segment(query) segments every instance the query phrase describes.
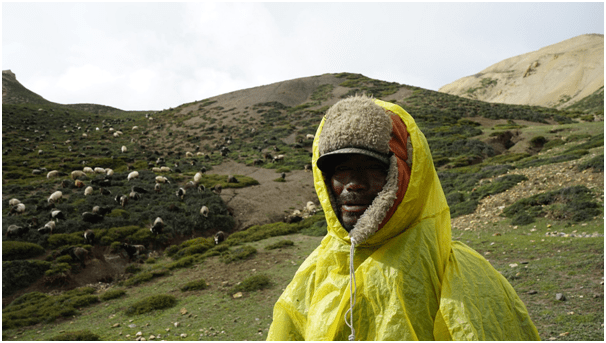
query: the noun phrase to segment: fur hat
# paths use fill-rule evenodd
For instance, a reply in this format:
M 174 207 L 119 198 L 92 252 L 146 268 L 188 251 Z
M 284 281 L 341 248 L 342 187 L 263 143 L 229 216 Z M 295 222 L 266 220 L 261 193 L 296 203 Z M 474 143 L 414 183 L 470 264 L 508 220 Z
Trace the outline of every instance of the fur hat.
M 363 154 L 377 159 L 388 165 L 390 160 L 390 153 L 389 142 L 391 138 L 392 126 L 392 121 L 383 108 L 375 103 L 372 98 L 362 95 L 357 95 L 337 102 L 327 111 L 324 125 L 320 134 L 318 147 L 320 156 L 317 162 L 318 168 L 323 171 L 329 170 L 336 155 L 345 154 Z

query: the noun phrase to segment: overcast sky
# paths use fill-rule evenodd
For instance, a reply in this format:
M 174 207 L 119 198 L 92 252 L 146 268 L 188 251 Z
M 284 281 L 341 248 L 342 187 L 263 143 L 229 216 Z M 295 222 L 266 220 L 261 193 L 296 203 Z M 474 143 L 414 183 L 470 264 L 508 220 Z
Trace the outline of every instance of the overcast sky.
M 126 110 L 160 110 L 234 91 L 297 78 L 337 72 L 359 73 L 372 78 L 435 90 L 462 77 L 474 74 L 504 59 L 533 51 L 582 34 L 604 33 L 604 3 L 335 3 L 44 3 L 2 2 L 2 70 L 11 69 L 21 84 L 50 101 L 66 104 L 91 103 L 106 105 Z

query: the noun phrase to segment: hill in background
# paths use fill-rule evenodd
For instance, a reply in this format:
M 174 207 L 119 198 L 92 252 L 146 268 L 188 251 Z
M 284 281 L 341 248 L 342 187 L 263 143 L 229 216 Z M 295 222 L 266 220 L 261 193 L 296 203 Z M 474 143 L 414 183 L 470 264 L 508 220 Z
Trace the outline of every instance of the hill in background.
M 495 64 L 473 75 L 462 78 L 440 88 L 439 91 L 468 98 L 497 103 L 544 106 L 545 107 L 566 108 L 582 100 L 595 94 L 601 98 L 601 102 L 592 107 L 592 111 L 603 112 L 604 62 L 604 36 L 600 34 L 588 34 L 579 36 L 521 55 L 509 58 Z

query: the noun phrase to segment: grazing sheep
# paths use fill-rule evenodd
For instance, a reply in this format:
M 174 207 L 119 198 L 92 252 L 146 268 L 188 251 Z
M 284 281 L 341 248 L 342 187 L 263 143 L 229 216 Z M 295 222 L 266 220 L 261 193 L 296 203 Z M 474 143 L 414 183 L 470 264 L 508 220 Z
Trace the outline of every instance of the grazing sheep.
M 141 255 L 145 254 L 148 250 L 142 245 L 132 245 L 127 243 L 123 243 L 121 246 L 126 252 L 129 258 L 129 261 L 133 261 L 131 260 L 135 257 L 139 258 L 138 257 Z
M 97 213 L 89 212 L 84 212 L 83 214 L 82 212 L 82 217 L 83 221 L 90 223 L 98 223 L 102 221 L 104 217 L 101 215 Z
M 152 172 L 157 173 L 163 172 L 162 171 L 160 167 L 159 167 L 152 167 Z
M 157 193 L 160 193 L 161 189 L 161 185 L 158 183 L 156 183 L 154 187 L 154 191 Z
M 171 172 L 171 169 L 170 168 L 166 166 L 162 166 L 160 169 L 161 169 L 161 172 Z
M 312 167 L 311 164 L 305 164 L 304 167 L 304 171 L 310 171 L 310 172 L 312 171 Z
M 83 171 L 77 170 L 75 170 L 71 172 L 71 177 L 74 181 L 75 180 L 80 177 L 86 176 L 86 175 Z
M 154 222 L 150 230 L 152 233 L 157 235 L 162 233 L 163 227 L 164 229 L 164 224 L 163 220 L 159 217 L 157 217 Z
M 86 196 L 93 194 L 93 187 L 91 186 L 89 186 L 85 189 L 84 194 Z
M 229 183 L 239 183 L 239 180 L 232 175 L 229 175 L 227 181 Z
M 131 179 L 139 178 L 139 173 L 136 171 L 132 171 L 134 172 L 129 173 L 128 178 L 127 176 L 128 181 L 133 180 Z
M 75 187 L 80 188 L 84 187 L 85 183 L 80 180 L 75 180 L 75 184 L 74 182 Z
M 102 187 L 107 187 L 111 186 L 111 180 L 107 179 L 103 178 L 105 179 L 94 179 L 90 182 L 93 184 Z
M 55 222 L 51 220 L 52 221 L 47 222 L 43 227 L 38 229 L 38 231 L 40 234 L 44 234 L 49 233 L 47 234 L 52 234 L 56 227 L 56 223 Z
M 285 156 L 286 155 L 281 154 L 281 155 L 274 156 L 272 160 L 273 163 L 280 162 L 278 161 L 283 161 Z
M 215 244 L 217 245 L 225 240 L 225 233 L 222 231 L 218 231 L 214 236 Z
M 128 202 L 128 197 L 126 195 L 122 195 L 120 198 L 120 203 L 123 209 L 125 207 Z
M 49 204 L 53 204 L 57 202 L 61 199 L 62 199 L 62 193 L 61 191 L 57 191 L 53 193 L 49 196 L 49 197 L 47 201 Z
M 204 193 L 206 189 L 204 185 L 203 184 L 199 184 L 201 185 L 198 185 L 197 189 L 199 193 Z
M 132 130 L 137 130 L 138 128 L 138 126 L 134 126 L 133 125 Z
M 193 159 L 194 156 L 192 152 L 187 151 L 186 153 L 186 157 L 192 157 Z
M 311 140 L 309 139 L 313 140 L 315 137 L 315 135 L 311 134 L 307 134 L 306 137 L 306 139 Z
M 84 173 L 89 174 L 94 174 L 94 170 L 90 167 L 84 167 L 83 170 Z
M 17 205 L 21 203 L 21 201 L 15 198 L 13 198 L 9 200 L 9 206 L 12 207 Z
M 194 182 L 190 180 L 190 181 L 187 182 L 185 186 L 185 190 L 186 189 L 194 188 L 195 187 L 195 183 Z
M 162 176 L 156 176 L 155 181 L 158 183 L 169 183 L 170 185 L 170 182 L 166 177 Z
M 309 214 L 313 214 L 312 215 L 316 213 L 316 206 L 312 201 L 308 201 L 306 205 L 305 211 L 306 210 Z
M 105 188 L 100 188 L 100 194 L 105 195 L 111 195 L 112 192 L 109 190 Z
M 282 180 L 285 180 L 286 174 L 285 172 L 282 172 L 281 175 Z
M 209 208 L 206 206 L 202 206 L 201 211 L 200 209 L 200 214 L 204 216 L 206 219 L 208 216 L 209 212 Z
M 92 212 L 93 213 L 101 215 L 104 215 L 109 213 L 112 211 L 112 207 L 110 206 L 106 206 L 102 207 L 97 205 L 93 207 Z
M 127 151 L 127 147 L 126 146 L 122 146 L 121 148 L 121 152 L 124 153 L 128 152 Z
M 47 173 L 47 177 L 48 179 L 59 176 L 59 171 L 57 170 L 53 170 Z
M 93 169 L 95 173 L 100 174 L 105 174 L 106 172 L 107 171 L 103 168 L 99 167 L 96 167 Z
M 114 172 L 113 169 L 106 168 L 106 175 L 109 176 L 113 176 Z
M 197 172 L 194 176 L 193 182 L 194 181 L 197 185 L 202 179 L 202 172 Z
M 141 198 L 141 194 L 138 193 L 134 191 L 131 191 L 129 194 L 129 198 L 133 199 L 134 200 L 140 200 Z
M 94 240 L 95 236 L 93 231 L 89 229 L 90 230 L 86 230 L 83 234 L 83 236 L 87 244 L 94 245 Z
M 7 238 L 14 237 L 14 236 L 19 237 L 21 236 L 29 230 L 29 228 L 15 225 L 10 225 L 7 229 L 6 236 Z
M 179 189 L 176 193 L 177 197 L 179 197 L 182 201 L 185 194 L 186 194 L 186 190 L 183 188 L 179 188 Z
M 201 173 L 204 174 L 205 174 L 207 170 L 203 165 L 202 168 L 200 170 Z
M 58 223 L 59 219 L 65 220 L 66 219 L 65 215 L 62 211 L 58 210 L 52 210 L 50 214 L 50 219 L 54 220 Z
M 222 190 L 222 186 L 220 184 L 216 184 L 212 189 L 212 191 L 216 194 L 221 194 Z

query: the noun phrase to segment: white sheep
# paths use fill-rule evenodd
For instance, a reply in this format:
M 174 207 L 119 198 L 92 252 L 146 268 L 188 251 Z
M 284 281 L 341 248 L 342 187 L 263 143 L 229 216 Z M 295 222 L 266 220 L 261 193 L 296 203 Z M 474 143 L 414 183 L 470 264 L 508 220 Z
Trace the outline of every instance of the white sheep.
M 128 152 L 127 151 L 127 147 L 126 146 L 122 146 L 121 148 L 121 152 L 124 153 Z
M 91 186 L 87 186 L 84 192 L 85 197 L 86 196 L 91 195 L 93 192 L 93 187 Z
M 312 201 L 308 201 L 306 205 L 306 206 L 305 210 L 309 213 L 311 214 L 315 214 L 316 212 L 316 206 Z
M 189 151 L 187 151 L 185 155 L 187 156 L 185 157 L 194 157 L 193 153 Z
M 24 204 L 22 203 L 18 203 L 18 204 L 12 207 L 9 213 L 16 214 L 22 214 L 24 213 L 26 208 Z
M 87 134 L 85 133 L 83 133 L 82 136 L 83 138 L 87 138 Z
M 114 132 L 115 131 L 114 128 L 109 128 L 108 131 L 110 133 Z
M 307 134 L 306 137 L 306 139 L 311 139 L 312 141 L 315 137 L 315 135 L 311 134 Z
M 194 175 L 194 179 L 193 179 L 196 184 L 198 184 L 202 179 L 202 175 L 204 175 L 200 172 L 198 172 Z
M 170 172 L 171 170 L 170 168 L 166 166 L 163 166 L 159 169 L 161 169 L 161 172 Z
M 138 126 L 134 126 L 133 125 L 132 130 L 137 130 L 138 128 Z
M 282 154 L 281 155 L 273 156 L 272 162 L 274 163 L 279 161 L 283 161 L 284 157 L 286 156 Z
M 154 187 L 154 191 L 157 193 L 159 193 L 161 189 L 161 185 L 158 183 L 156 183 Z
M 103 168 L 99 167 L 95 167 L 94 170 L 95 173 L 100 174 L 105 174 L 106 172 L 107 171 Z
M 138 171 L 134 171 L 130 173 L 129 174 L 127 178 L 129 182 L 131 180 L 139 177 L 139 175 Z
M 162 176 L 156 176 L 155 181 L 158 183 L 168 183 L 170 184 L 169 180 L 166 177 Z
M 83 171 L 79 170 L 75 170 L 71 172 L 71 178 L 74 180 L 80 177 L 85 176 L 85 173 Z
M 49 204 L 57 202 L 62 198 L 62 192 L 60 191 L 56 191 L 49 196 L 48 200 L 47 200 Z
M 94 170 L 90 167 L 84 167 L 83 170 L 84 173 L 89 174 L 94 174 Z
M 47 173 L 47 178 L 57 177 L 59 175 L 59 171 L 57 170 L 53 170 Z
M 161 172 L 161 168 L 159 167 L 153 167 L 152 170 L 154 173 L 159 173 Z
M 9 206 L 12 207 L 17 205 L 22 202 L 21 201 L 15 198 L 13 198 L 9 200 Z
M 104 169 L 106 170 L 106 175 L 108 176 L 112 176 L 114 173 L 113 169 L 108 168 Z
M 204 153 L 202 152 L 198 152 L 197 151 L 196 156 L 204 156 Z
M 206 219 L 208 216 L 209 212 L 209 208 L 206 206 L 202 206 L 201 211 L 200 209 L 200 214 L 204 216 Z

